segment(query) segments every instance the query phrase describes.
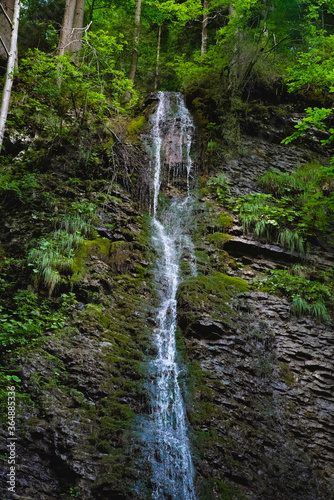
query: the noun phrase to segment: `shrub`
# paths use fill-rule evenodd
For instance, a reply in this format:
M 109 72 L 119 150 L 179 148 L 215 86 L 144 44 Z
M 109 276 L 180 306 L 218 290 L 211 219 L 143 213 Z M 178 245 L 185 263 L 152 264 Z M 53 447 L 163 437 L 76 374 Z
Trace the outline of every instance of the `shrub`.
M 293 229 L 304 238 L 312 238 L 321 236 L 326 237 L 327 243 L 334 244 L 333 229 L 334 201 L 334 166 L 326 167 L 322 167 L 317 161 L 300 166 L 294 173 L 274 172 L 268 172 L 259 178 L 259 184 L 265 191 L 271 193 L 269 196 L 273 195 L 281 198 L 275 201 L 285 207 L 289 206 L 295 214 L 295 218 L 291 222 L 289 229 Z M 293 236 L 286 233 L 286 235 L 282 234 L 279 239 L 286 242 Z M 293 245 L 296 249 L 301 248 L 301 243 L 297 241 L 296 237 L 292 237 L 294 241 Z

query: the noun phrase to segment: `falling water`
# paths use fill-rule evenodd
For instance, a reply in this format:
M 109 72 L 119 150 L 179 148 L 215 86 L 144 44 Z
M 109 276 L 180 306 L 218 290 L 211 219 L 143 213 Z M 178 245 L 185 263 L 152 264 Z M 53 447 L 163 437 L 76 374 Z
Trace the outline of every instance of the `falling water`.
M 153 215 L 153 241 L 157 256 L 156 281 L 160 299 L 156 322 L 155 336 L 156 358 L 150 362 L 148 388 L 151 412 L 146 427 L 145 437 L 152 474 L 151 482 L 153 490 L 152 498 L 158 500 L 195 500 L 194 473 L 187 430 L 185 409 L 179 382 L 181 371 L 176 359 L 176 342 L 175 338 L 177 309 L 176 294 L 181 278 L 180 263 L 182 259 L 187 259 L 190 274 L 196 275 L 196 262 L 194 256 L 194 249 L 189 233 L 191 209 L 192 204 L 190 190 L 192 161 L 190 155 L 190 151 L 194 126 L 181 94 L 158 92 L 159 104 L 152 118 L 151 145 L 154 174 Z M 164 209 L 159 206 L 159 192 L 162 184 L 168 176 L 167 184 L 180 186 L 171 193 L 172 200 Z

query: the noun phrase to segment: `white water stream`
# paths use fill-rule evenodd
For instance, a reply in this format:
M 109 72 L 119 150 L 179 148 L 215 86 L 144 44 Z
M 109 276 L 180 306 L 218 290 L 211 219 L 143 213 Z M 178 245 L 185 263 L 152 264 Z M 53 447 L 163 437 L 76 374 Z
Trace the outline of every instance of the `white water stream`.
M 190 235 L 190 217 L 192 204 L 190 190 L 192 163 L 190 153 L 194 127 L 191 116 L 185 106 L 183 96 L 178 93 L 158 92 L 159 102 L 156 112 L 152 116 L 151 144 L 154 173 L 153 212 L 153 241 L 157 255 L 156 280 L 160 301 L 156 322 L 155 336 L 156 358 L 150 362 L 148 386 L 151 410 L 144 437 L 152 472 L 151 483 L 153 490 L 152 498 L 156 500 L 196 500 L 194 481 L 194 473 L 188 436 L 185 409 L 179 382 L 181 370 L 177 362 L 176 339 L 175 340 L 177 306 L 176 297 L 178 285 L 182 279 L 180 268 L 181 261 L 186 258 L 190 275 L 196 275 L 196 264 L 193 245 Z M 183 188 L 175 189 L 173 201 L 165 202 L 163 210 L 159 205 L 159 196 L 161 184 L 167 173 L 171 184 L 175 181 L 183 184 Z

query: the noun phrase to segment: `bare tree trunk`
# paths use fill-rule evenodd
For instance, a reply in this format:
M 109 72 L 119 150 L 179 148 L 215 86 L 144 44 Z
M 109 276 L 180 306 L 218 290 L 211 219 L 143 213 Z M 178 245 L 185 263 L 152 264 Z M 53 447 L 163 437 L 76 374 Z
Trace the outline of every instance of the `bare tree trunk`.
M 157 53 L 156 62 L 155 81 L 154 86 L 154 90 L 157 90 L 158 86 L 159 70 L 160 55 L 161 39 L 161 34 L 162 28 L 159 24 L 158 33 Z
M 82 46 L 83 24 L 84 20 L 84 16 L 85 0 L 76 0 L 76 6 L 74 14 L 72 29 L 73 28 L 72 40 L 73 40 L 69 48 L 69 52 L 77 52 L 81 50 Z
M 136 0 L 135 22 L 134 35 L 134 46 L 132 54 L 132 59 L 128 77 L 133 83 L 134 81 L 137 68 L 138 58 L 139 33 L 140 29 L 141 6 L 141 4 L 142 0 Z
M 58 47 L 57 51 L 59 56 L 64 56 L 65 51 L 69 51 L 69 48 L 71 44 L 71 35 L 73 26 L 74 14 L 76 6 L 76 0 L 66 0 L 64 16 L 59 39 Z
M 11 27 L 11 23 L 13 19 L 14 7 L 14 0 L 4 0 L 1 2 L 0 0 L 0 60 L 7 60 L 9 54 L 10 48 L 11 34 L 12 30 Z
M 202 35 L 201 54 L 203 55 L 207 54 L 208 46 L 208 12 L 207 12 L 209 4 L 209 0 L 203 0 L 203 14 L 202 31 Z
M 238 86 L 238 82 L 240 79 L 240 72 L 241 68 L 240 59 L 240 49 L 239 45 L 240 41 L 240 34 L 238 28 L 235 32 L 235 38 L 233 52 L 233 56 L 230 64 L 231 70 L 229 74 L 230 83 L 229 87 L 234 89 Z M 231 4 L 229 7 L 229 14 L 232 18 L 236 16 L 236 11 Z
M 15 66 L 17 47 L 18 29 L 19 25 L 20 5 L 21 7 L 20 0 L 15 0 L 14 6 L 13 19 L 11 25 L 11 35 L 10 46 L 5 83 L 3 91 L 1 108 L 0 113 L 0 150 L 1 150 L 5 129 L 8 111 L 11 92 L 13 81 L 13 74 Z

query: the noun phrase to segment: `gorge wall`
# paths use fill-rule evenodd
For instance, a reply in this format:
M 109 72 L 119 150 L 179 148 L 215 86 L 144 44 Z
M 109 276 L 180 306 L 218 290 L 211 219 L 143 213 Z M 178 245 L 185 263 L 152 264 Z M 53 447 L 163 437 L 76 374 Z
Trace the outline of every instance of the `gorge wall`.
M 283 146 L 278 142 L 293 124 L 292 110 L 282 107 L 279 120 L 260 121 L 256 109 L 245 119 L 238 145 L 233 154 L 223 141 L 205 162 L 200 161 L 206 151 L 199 149 L 207 143 L 202 129 L 193 153 L 199 178 L 198 195 L 192 211 L 193 240 L 198 269 L 198 276 L 188 276 L 179 287 L 177 345 L 182 366 L 187 367 L 180 378 L 187 408 L 198 499 L 327 500 L 333 497 L 333 471 L 334 463 L 333 324 L 293 315 L 287 299 L 250 287 L 252 280 L 265 270 L 281 269 L 300 261 L 300 257 L 276 245 L 259 241 L 244 232 L 237 217 L 219 201 L 215 191 L 207 188 L 209 178 L 222 172 L 226 174 L 232 194 L 239 196 L 259 190 L 256 177 L 270 168 L 288 172 L 320 155 L 317 139 L 298 146 Z M 156 325 L 153 314 L 159 298 L 152 292 L 154 251 L 150 241 L 150 220 L 138 204 L 138 191 L 128 192 L 125 183 L 110 179 L 104 199 L 100 203 L 94 238 L 87 238 L 76 254 L 76 270 L 70 287 L 65 282 L 59 292 L 75 293 L 67 307 L 67 323 L 56 331 L 44 331 L 39 340 L 15 353 L 15 373 L 19 376 L 22 396 L 18 399 L 18 428 L 16 498 L 23 500 L 48 500 L 77 497 L 83 500 L 151 498 L 150 464 L 142 461 L 142 450 L 136 432 L 138 416 L 148 411 L 149 403 L 143 386 L 145 363 L 154 353 L 152 338 Z M 8 215 L 2 206 L 6 221 L 1 231 L 6 254 L 16 256 L 28 238 L 35 237 L 51 210 L 44 207 L 44 220 L 31 218 L 33 213 L 19 208 Z M 68 174 L 59 174 L 62 184 L 62 200 L 93 199 L 99 188 L 90 173 L 70 185 L 67 180 Z M 143 164 L 147 175 L 149 161 L 139 138 L 117 133 L 123 145 L 122 154 L 132 177 L 142 174 L 130 165 Z M 333 255 L 330 249 L 314 245 L 309 258 L 315 269 L 327 270 L 333 266 Z M 161 185 L 166 198 L 177 198 L 184 187 L 184 180 L 172 182 L 166 175 Z M 12 500 L 7 491 L 5 459 L 0 484 L 3 499 Z M 156 96 L 150 96 L 145 113 L 147 118 L 157 104 Z M 6 430 L 1 428 L 1 455 L 6 454 Z M 189 95 L 189 103 L 198 119 L 198 100 Z M 186 253 L 181 266 L 186 275 L 191 263 Z M 22 280 L 31 286 L 26 269 L 21 267 Z M 217 231 L 225 235 L 223 242 L 211 238 Z M 102 132 L 103 142 L 110 141 L 110 133 Z

